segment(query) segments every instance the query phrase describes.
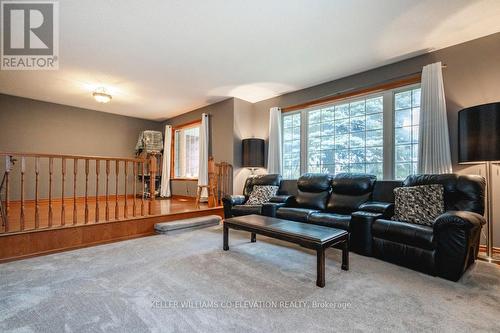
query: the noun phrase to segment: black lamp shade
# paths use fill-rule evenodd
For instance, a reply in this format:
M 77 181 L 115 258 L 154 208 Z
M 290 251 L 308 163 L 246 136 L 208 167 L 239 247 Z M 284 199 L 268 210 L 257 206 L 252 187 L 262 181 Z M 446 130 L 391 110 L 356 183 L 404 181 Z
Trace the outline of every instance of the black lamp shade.
M 459 122 L 458 126 L 459 138 L 459 163 L 468 163 L 488 161 L 496 161 L 500 160 L 500 102 L 471 107 L 461 110 L 458 114 Z
M 246 139 L 242 140 L 242 166 L 249 168 L 257 168 L 264 167 L 264 147 L 265 143 L 263 139 L 250 138 L 252 139 Z

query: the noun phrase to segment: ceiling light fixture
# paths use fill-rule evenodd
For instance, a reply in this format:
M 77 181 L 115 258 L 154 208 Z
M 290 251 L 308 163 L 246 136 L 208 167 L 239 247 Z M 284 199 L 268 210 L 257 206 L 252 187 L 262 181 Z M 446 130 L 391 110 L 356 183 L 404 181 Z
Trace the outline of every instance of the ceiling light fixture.
M 108 103 L 111 101 L 112 97 L 110 94 L 106 93 L 106 92 L 105 88 L 102 87 L 95 90 L 92 95 L 97 102 L 103 104 Z

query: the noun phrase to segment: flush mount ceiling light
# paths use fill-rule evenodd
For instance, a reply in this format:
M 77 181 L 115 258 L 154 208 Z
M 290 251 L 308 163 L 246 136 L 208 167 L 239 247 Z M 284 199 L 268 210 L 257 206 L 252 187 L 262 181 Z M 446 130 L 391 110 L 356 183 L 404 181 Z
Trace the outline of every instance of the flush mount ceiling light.
M 113 97 L 109 94 L 105 92 L 107 91 L 103 88 L 99 88 L 95 90 L 92 95 L 97 102 L 100 103 L 104 103 L 102 104 L 109 103 Z

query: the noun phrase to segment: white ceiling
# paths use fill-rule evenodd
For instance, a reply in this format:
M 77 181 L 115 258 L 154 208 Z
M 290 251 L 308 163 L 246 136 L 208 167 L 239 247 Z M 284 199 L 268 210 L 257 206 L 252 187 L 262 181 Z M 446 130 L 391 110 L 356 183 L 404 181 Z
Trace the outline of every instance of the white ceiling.
M 60 0 L 60 69 L 56 71 L 0 71 L 0 92 L 14 95 L 147 119 L 162 120 L 232 96 L 254 102 L 373 68 L 422 53 L 456 44 L 500 31 L 500 0 L 450 0 L 446 1 L 426 0 L 293 0 L 209 0 L 150 1 L 127 0 Z M 98 104 L 91 97 L 92 89 L 105 86 L 114 97 L 110 104 Z

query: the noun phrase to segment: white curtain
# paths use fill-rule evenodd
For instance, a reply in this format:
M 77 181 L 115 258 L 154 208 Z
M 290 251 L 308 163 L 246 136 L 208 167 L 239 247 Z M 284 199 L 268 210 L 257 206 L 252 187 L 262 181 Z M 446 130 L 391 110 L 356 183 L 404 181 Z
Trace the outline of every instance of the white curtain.
M 164 143 L 163 157 L 162 166 L 161 186 L 160 197 L 170 197 L 171 195 L 170 182 L 171 150 L 172 130 L 172 126 L 167 125 L 165 126 Z
M 268 173 L 273 174 L 282 174 L 282 146 L 281 113 L 281 109 L 278 107 L 274 107 L 270 109 L 269 132 L 268 157 L 268 165 L 267 169 Z
M 199 136 L 199 166 L 198 185 L 208 185 L 208 158 L 209 136 L 209 122 L 208 114 L 203 113 Z M 201 201 L 208 201 L 208 192 L 206 188 L 203 188 L 201 195 Z
M 441 61 L 424 66 L 421 79 L 421 95 L 420 118 L 418 165 L 418 173 L 426 173 L 439 174 L 452 172 L 452 168 L 450 152 L 448 122 L 447 124 L 446 104 L 444 90 Z

